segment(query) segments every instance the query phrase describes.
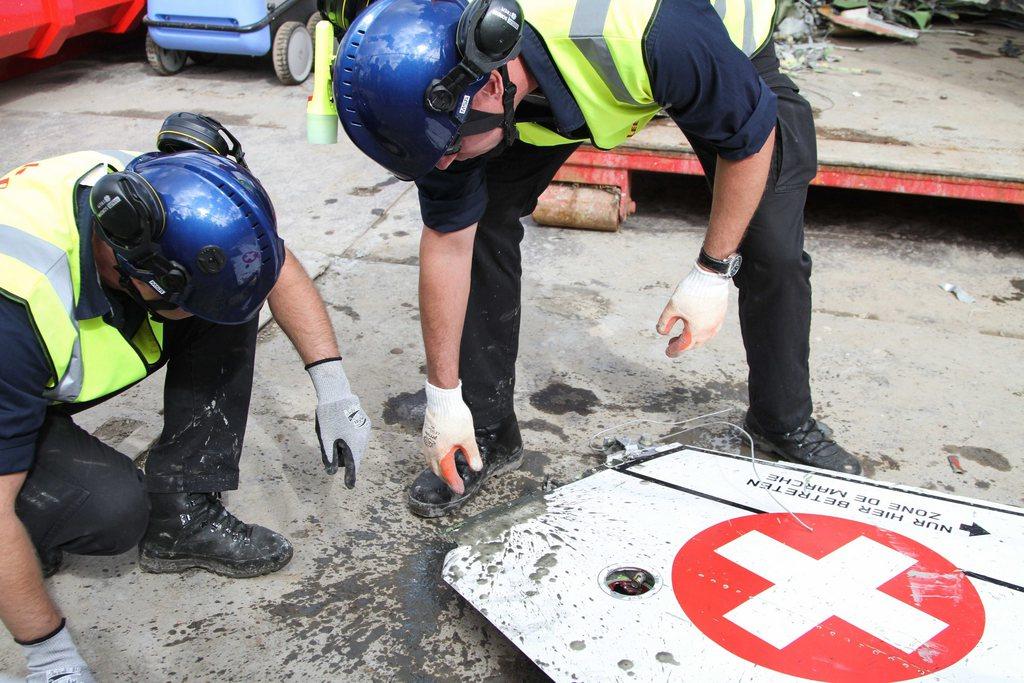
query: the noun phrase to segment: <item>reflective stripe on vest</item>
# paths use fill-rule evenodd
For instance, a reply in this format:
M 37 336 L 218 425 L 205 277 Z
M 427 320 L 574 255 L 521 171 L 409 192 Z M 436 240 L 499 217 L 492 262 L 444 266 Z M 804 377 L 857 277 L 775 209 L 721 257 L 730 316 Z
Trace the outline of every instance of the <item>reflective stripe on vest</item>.
M 34 324 L 42 336 L 57 379 L 55 386 L 45 392 L 44 397 L 53 401 L 74 402 L 82 389 L 83 371 L 78 325 L 75 316 L 75 299 L 70 267 L 66 252 L 53 244 L 10 226 L 0 224 L 0 254 L 7 256 L 36 271 L 46 279 L 52 292 L 56 294 L 66 319 L 54 320 L 45 318 L 46 304 L 41 306 L 32 299 L 45 299 L 47 291 L 30 284 L 32 291 L 14 292 L 15 296 L 24 294 L 24 300 L 34 318 Z M 61 352 L 57 359 L 53 358 L 54 352 L 53 346 L 58 346 Z M 69 342 L 71 346 L 66 357 L 63 353 Z M 43 320 L 35 319 L 36 314 L 44 316 Z M 68 338 L 68 325 L 72 336 Z
M 634 105 L 641 105 L 628 90 L 619 73 L 604 35 L 604 29 L 612 0 L 579 0 L 574 10 L 569 35 L 573 42 L 601 76 L 609 89 L 618 101 Z
M 647 125 L 661 107 L 654 100 L 643 52 L 643 42 L 652 19 L 663 0 L 520 0 L 525 19 L 538 34 L 580 108 L 591 134 L 591 143 L 602 149 L 610 149 L 622 143 Z M 713 7 L 722 19 L 732 41 L 750 57 L 770 41 L 776 7 L 775 0 L 711 0 Z M 520 137 L 529 144 L 545 146 L 574 142 L 538 124 L 518 123 Z
M 23 304 L 50 365 L 53 377 L 41 395 L 54 402 L 85 402 L 114 393 L 145 377 L 161 357 L 162 325 L 147 318 L 130 341 L 101 317 L 77 320 L 76 306 L 81 290 L 79 230 L 75 214 L 77 192 L 82 179 L 100 167 L 120 170 L 138 154 L 117 150 L 74 153 L 21 166 L 0 179 L 0 295 Z

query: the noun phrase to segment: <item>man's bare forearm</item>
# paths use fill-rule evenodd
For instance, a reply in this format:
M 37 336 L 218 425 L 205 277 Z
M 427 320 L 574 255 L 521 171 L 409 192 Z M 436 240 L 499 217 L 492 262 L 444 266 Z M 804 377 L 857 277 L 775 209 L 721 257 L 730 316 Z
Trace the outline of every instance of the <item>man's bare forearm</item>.
M 705 251 L 713 258 L 724 259 L 736 252 L 764 193 L 771 163 L 775 140 L 774 129 L 758 153 L 738 161 L 729 161 L 719 157 L 717 161 L 711 216 L 704 244 Z
M 287 250 L 286 260 L 278 280 L 268 299 L 271 311 L 275 320 L 284 331 L 303 360 L 307 364 L 340 355 L 335 334 L 323 301 L 313 282 L 293 254 Z
M 60 624 L 61 616 L 46 592 L 40 566 L 31 541 L 24 527 L 15 513 L 14 502 L 25 478 L 25 473 L 0 475 L 0 549 L 0 597 L 0 619 L 14 638 L 20 641 L 31 641 L 45 636 L 56 630 Z
M 424 227 L 420 244 L 420 267 L 419 294 L 421 325 L 426 355 L 429 382 L 436 387 L 449 389 L 457 386 L 459 381 L 459 360 L 461 339 L 469 297 L 473 251 L 476 229 L 475 225 L 454 233 L 442 233 Z

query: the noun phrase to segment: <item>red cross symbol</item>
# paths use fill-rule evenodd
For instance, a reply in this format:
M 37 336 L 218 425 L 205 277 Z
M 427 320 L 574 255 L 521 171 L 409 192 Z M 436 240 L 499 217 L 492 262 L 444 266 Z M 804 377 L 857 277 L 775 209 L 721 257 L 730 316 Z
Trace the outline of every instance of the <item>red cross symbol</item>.
M 977 645 L 984 629 L 985 616 L 981 599 L 968 577 L 946 559 L 910 538 L 863 523 L 821 515 L 800 515 L 815 531 L 807 531 L 786 514 L 760 514 L 730 520 L 702 531 L 683 546 L 673 563 L 673 591 L 686 614 L 703 633 L 736 656 L 783 673 L 813 680 L 872 682 L 907 680 L 943 669 L 962 659 Z

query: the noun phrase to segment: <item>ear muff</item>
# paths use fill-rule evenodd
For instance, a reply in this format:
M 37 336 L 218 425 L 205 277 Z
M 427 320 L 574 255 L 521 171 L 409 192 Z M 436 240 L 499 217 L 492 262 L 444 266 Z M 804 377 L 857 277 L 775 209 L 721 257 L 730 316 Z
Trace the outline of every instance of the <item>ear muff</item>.
M 189 112 L 180 112 L 169 115 L 165 120 L 157 137 L 157 147 L 160 152 L 171 153 L 186 151 L 194 151 L 211 152 L 217 155 L 233 159 L 241 165 L 246 166 L 242 149 L 238 140 L 223 126 L 213 118 Z
M 109 173 L 98 180 L 90 192 L 90 205 L 99 227 L 101 236 L 116 249 L 129 251 L 158 239 L 163 233 L 166 222 L 165 210 L 156 192 L 144 178 L 133 172 Z
M 95 218 L 99 236 L 112 247 L 118 258 L 122 281 L 132 276 L 146 282 L 171 304 L 162 308 L 174 308 L 189 285 L 190 278 L 187 270 L 178 263 L 164 258 L 156 242 L 162 235 L 166 226 L 166 212 L 162 202 L 152 186 L 139 174 L 132 172 L 109 173 L 97 181 L 90 192 L 90 207 Z M 133 292 L 135 287 L 126 287 L 126 291 Z M 160 311 L 160 305 L 152 309 Z
M 436 79 L 429 85 L 425 96 L 426 106 L 437 113 L 449 113 L 455 110 L 460 96 L 471 84 L 492 71 L 500 68 L 516 57 L 521 50 L 523 30 L 522 11 L 517 0 L 472 0 L 461 16 L 456 32 L 457 46 L 463 59 L 441 79 Z
M 460 19 L 456 33 L 457 45 L 465 61 L 470 62 L 482 76 L 498 68 L 517 56 L 520 50 L 523 31 L 521 8 L 516 0 L 472 0 Z

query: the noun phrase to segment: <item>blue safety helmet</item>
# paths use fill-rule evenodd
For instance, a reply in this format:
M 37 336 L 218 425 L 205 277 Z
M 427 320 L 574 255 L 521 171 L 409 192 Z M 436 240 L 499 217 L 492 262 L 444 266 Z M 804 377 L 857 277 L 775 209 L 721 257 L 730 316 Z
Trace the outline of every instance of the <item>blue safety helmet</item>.
M 228 158 L 207 152 L 187 151 L 172 154 L 148 153 L 130 161 L 124 172 L 108 174 L 97 182 L 89 196 L 100 236 L 113 247 L 121 275 L 138 279 L 152 286 L 167 303 L 162 308 L 177 307 L 200 318 L 223 325 L 249 322 L 257 313 L 276 283 L 285 259 L 284 243 L 277 234 L 275 213 L 269 195 L 247 168 Z
M 403 180 L 415 180 L 430 171 L 446 153 L 451 153 L 470 114 L 470 102 L 491 74 L 519 54 L 522 37 L 521 10 L 515 0 L 377 0 L 353 21 L 341 42 L 333 76 L 335 102 L 344 131 L 363 152 Z M 492 128 L 500 124 L 500 120 L 483 124 Z M 511 108 L 507 117 L 511 127 Z

